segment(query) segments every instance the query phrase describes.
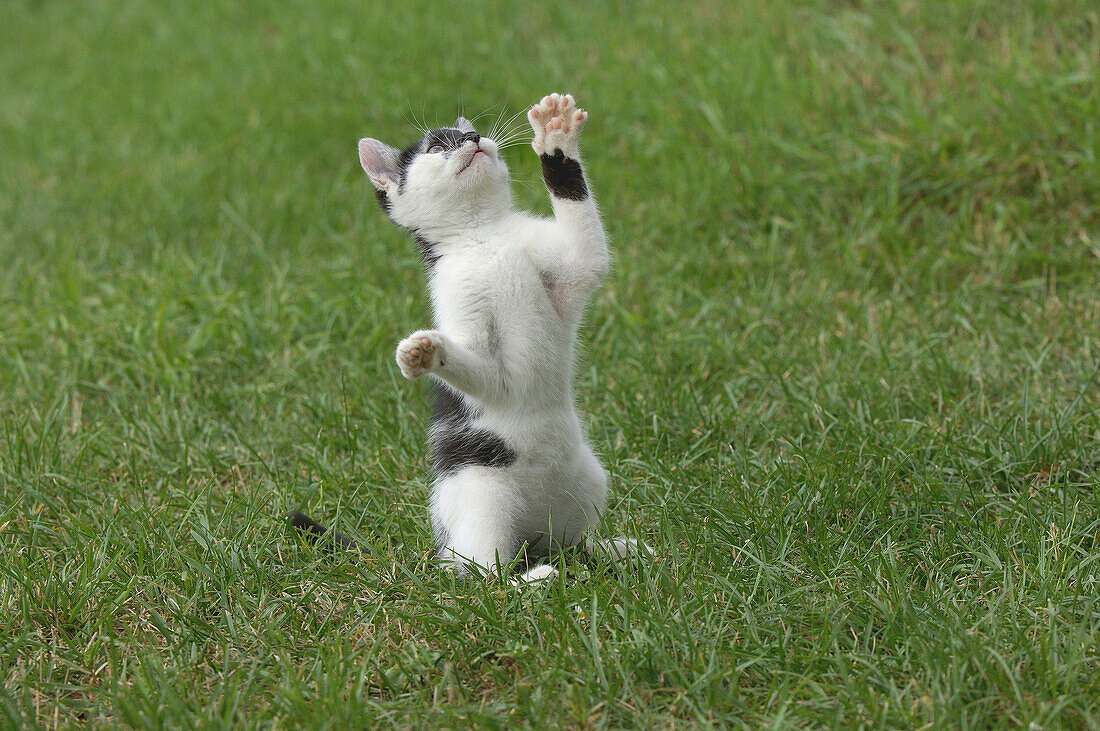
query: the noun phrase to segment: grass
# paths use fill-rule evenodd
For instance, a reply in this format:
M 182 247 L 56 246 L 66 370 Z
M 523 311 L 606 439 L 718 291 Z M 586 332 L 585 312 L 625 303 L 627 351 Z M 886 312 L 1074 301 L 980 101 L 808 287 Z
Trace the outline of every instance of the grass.
M 1094 727 L 1100 724 L 1100 164 L 1100 16 L 1092 2 L 798 3 L 428 4 L 50 2 L 8 2 L 0 39 L 0 617 L 0 726 L 661 726 Z M 446 123 L 458 112 L 517 111 L 550 90 L 571 90 L 592 115 L 584 140 L 589 172 L 616 250 L 617 267 L 591 307 L 577 395 L 615 485 L 604 533 L 635 535 L 657 548 L 658 561 L 631 573 L 570 561 L 568 580 L 523 593 L 495 583 L 462 587 L 430 564 L 424 388 L 401 381 L 391 358 L 397 340 L 430 318 L 414 249 L 380 214 L 353 151 L 359 136 L 409 142 L 415 118 Z M 370 560 L 331 559 L 287 532 L 281 515 L 300 507 L 372 546 Z M 509 151 L 520 206 L 549 210 L 532 152 Z

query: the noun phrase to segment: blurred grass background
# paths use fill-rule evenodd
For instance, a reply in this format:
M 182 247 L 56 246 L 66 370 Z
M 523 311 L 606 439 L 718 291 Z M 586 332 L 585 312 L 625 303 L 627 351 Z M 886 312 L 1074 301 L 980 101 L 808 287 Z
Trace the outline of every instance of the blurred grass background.
M 1091 2 L 918 2 L 437 4 L 18 1 L 0 12 L 0 707 L 12 726 L 120 725 L 796 725 L 1095 726 L 1100 709 L 1096 555 L 1100 529 L 1099 303 L 1100 10 Z M 569 563 L 569 580 L 525 595 L 494 585 L 463 589 L 428 563 L 424 389 L 401 380 L 391 360 L 395 342 L 430 318 L 414 248 L 380 213 L 354 153 L 359 136 L 409 143 L 417 120 L 447 124 L 458 113 L 514 113 L 551 91 L 570 91 L 591 114 L 583 147 L 617 264 L 590 310 L 578 397 L 615 484 L 606 533 L 637 535 L 658 549 L 658 561 L 635 574 Z M 282 513 L 301 507 L 375 547 L 369 562 L 330 561 L 283 530 Z M 549 212 L 534 156 L 521 146 L 508 151 L 518 205 Z

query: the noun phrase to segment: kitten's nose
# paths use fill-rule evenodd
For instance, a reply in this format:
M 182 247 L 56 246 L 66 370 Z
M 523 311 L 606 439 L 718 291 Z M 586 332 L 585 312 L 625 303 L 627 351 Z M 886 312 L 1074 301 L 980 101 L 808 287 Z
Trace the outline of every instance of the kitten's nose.
M 476 144 L 479 144 L 480 140 L 480 136 L 476 131 L 467 133 L 461 138 L 461 142 L 464 143 L 467 141 L 472 141 Z

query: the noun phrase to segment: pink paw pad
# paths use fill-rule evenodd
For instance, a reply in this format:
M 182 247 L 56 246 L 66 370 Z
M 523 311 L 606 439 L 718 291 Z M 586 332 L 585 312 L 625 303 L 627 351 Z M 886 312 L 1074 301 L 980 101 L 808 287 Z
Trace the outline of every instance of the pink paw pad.
M 540 154 L 553 152 L 561 148 L 571 154 L 576 155 L 577 138 L 588 117 L 587 112 L 577 108 L 572 95 L 554 93 L 543 97 L 541 101 L 529 110 L 528 117 L 534 132 L 533 147 Z

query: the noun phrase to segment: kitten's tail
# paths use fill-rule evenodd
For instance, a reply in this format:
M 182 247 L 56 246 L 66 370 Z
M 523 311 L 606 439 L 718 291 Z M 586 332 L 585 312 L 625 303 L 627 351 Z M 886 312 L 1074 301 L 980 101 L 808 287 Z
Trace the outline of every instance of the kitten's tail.
M 287 515 L 287 522 L 312 543 L 317 543 L 324 537 L 331 533 L 331 540 L 335 547 L 348 551 L 357 551 L 365 555 L 370 551 L 353 540 L 339 533 L 332 531 L 301 512 L 293 511 Z

